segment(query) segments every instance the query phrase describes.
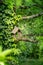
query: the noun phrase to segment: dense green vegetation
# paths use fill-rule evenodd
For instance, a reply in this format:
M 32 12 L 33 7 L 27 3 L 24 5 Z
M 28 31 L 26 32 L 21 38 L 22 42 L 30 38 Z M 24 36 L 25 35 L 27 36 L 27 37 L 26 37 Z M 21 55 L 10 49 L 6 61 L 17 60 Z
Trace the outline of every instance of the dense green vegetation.
M 42 62 L 43 58 L 43 0 L 0 0 L 0 65 L 26 65 L 24 64 L 29 65 L 35 65 L 33 64 L 37 65 L 35 64 L 42 65 L 43 64 L 43 60 Z

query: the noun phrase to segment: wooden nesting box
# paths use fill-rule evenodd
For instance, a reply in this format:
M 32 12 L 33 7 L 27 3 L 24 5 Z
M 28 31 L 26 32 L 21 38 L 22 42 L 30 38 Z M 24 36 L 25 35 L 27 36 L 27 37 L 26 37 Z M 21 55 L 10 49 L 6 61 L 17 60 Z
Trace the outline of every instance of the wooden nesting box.
M 12 29 L 12 33 L 15 35 L 17 32 L 21 32 L 19 28 L 15 26 L 13 30 Z

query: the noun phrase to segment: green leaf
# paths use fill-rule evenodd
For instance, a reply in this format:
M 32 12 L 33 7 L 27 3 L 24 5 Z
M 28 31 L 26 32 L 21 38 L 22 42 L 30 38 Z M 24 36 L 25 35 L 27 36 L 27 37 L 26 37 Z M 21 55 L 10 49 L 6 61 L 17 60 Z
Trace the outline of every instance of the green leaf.
M 16 6 L 17 8 L 22 5 L 22 0 L 18 0 L 20 1 L 16 0 Z

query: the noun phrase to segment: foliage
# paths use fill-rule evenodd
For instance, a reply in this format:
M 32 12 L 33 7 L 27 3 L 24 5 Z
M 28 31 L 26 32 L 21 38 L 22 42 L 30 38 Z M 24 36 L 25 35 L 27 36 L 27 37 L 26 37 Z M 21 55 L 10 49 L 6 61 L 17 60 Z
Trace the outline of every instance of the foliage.
M 34 14 L 36 14 L 42 12 L 43 12 L 43 6 L 42 8 L 43 4 L 43 1 L 39 0 L 18 0 L 20 1 L 16 0 L 0 0 L 3 2 L 1 3 L 0 4 L 0 64 L 3 65 L 1 64 L 5 65 L 3 64 L 8 65 L 15 65 L 13 64 L 17 65 L 22 61 L 23 63 L 24 60 L 30 58 L 28 59 L 33 59 L 31 58 L 35 59 L 39 59 L 43 58 L 43 15 L 39 16 L 36 18 L 31 19 L 27 20 L 23 20 L 22 17 L 26 16 L 30 16 Z M 31 34 L 33 34 L 33 36 L 27 36 L 27 38 L 35 39 L 39 41 L 36 43 L 29 42 L 27 41 L 28 42 L 22 41 L 15 41 L 15 40 L 12 33 L 10 32 L 15 28 L 13 27 L 18 26 L 20 28 L 22 35 Z M 21 6 L 27 7 L 27 6 L 30 8 L 21 8 Z M 36 4 L 33 6 L 31 5 Z M 16 36 L 18 34 L 17 32 Z M 14 8 L 15 6 L 15 10 Z

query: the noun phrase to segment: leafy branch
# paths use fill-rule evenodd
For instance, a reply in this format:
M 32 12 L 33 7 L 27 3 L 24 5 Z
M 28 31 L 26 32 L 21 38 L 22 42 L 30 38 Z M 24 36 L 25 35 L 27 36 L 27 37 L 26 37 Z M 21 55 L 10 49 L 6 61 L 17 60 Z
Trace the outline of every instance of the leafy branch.
M 5 60 L 6 56 L 10 54 L 11 53 L 13 49 L 8 49 L 6 50 L 1 52 L 0 55 L 0 61 L 1 61 Z

